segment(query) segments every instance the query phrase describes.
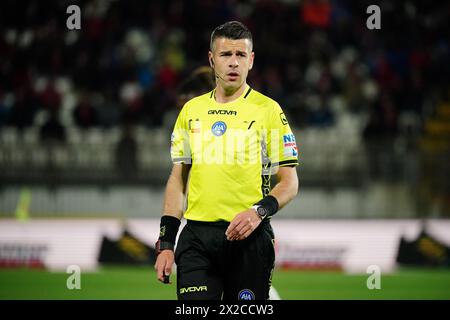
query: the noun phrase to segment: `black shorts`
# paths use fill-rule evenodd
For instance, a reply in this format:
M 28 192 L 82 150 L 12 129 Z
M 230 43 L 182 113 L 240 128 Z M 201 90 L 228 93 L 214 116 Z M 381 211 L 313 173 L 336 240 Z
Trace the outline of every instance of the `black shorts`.
M 177 265 L 177 294 L 179 300 L 194 300 L 198 299 L 205 300 L 268 300 L 275 259 L 274 244 L 274 234 L 269 221 L 263 221 L 258 227 L 247 239 L 238 241 L 228 241 L 224 235 L 229 223 L 225 222 L 198 222 L 189 220 L 180 235 L 175 254 L 175 261 Z

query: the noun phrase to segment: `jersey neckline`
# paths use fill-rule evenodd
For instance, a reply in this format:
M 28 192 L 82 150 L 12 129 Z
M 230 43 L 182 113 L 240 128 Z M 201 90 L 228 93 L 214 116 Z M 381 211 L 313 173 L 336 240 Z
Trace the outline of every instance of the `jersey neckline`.
M 214 103 L 215 103 L 220 106 L 225 106 L 236 103 L 246 98 L 248 95 L 252 90 L 253 89 L 249 86 L 251 85 L 246 84 L 246 87 L 242 94 L 239 97 L 232 101 L 224 103 L 220 103 L 215 100 L 215 95 L 216 89 L 211 90 L 210 99 L 214 101 Z

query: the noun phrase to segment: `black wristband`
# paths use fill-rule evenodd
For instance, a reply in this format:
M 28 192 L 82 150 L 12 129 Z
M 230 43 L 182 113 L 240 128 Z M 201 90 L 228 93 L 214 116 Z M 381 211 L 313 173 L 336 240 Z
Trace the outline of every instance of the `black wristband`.
M 156 255 L 157 256 L 164 250 L 174 250 L 174 243 L 169 242 L 165 241 L 158 240 L 155 245 Z
M 258 202 L 254 204 L 257 205 L 259 205 L 265 208 L 267 212 L 267 218 L 276 214 L 279 208 L 279 204 L 276 198 L 270 195 L 268 195 Z
M 165 242 L 169 242 L 175 244 L 176 238 L 181 221 L 177 218 L 172 216 L 167 215 L 163 215 L 161 218 L 160 227 L 160 231 L 159 240 Z

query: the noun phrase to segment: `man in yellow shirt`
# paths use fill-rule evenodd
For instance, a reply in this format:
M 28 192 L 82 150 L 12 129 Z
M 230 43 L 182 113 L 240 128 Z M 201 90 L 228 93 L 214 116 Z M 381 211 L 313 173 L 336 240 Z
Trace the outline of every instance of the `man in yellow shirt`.
M 286 118 L 278 103 L 251 88 L 245 81 L 253 65 L 254 56 L 251 32 L 241 22 L 231 21 L 217 27 L 212 33 L 208 58 L 216 79 L 216 87 L 212 91 L 189 100 L 180 112 L 171 137 L 171 153 L 173 168 L 166 187 L 159 239 L 156 245 L 158 254 L 155 266 L 159 280 L 168 283 L 173 263 L 177 262 L 177 294 L 179 299 L 196 299 L 259 300 L 268 299 L 275 259 L 274 246 L 274 236 L 270 223 L 272 216 L 296 196 L 298 188 L 298 179 L 295 168 L 298 163 L 298 152 L 295 140 Z M 174 253 L 175 242 L 183 211 L 187 223 L 181 233 Z M 276 175 L 277 183 L 271 191 L 270 175 Z M 187 207 L 184 211 L 184 200 L 187 193 Z

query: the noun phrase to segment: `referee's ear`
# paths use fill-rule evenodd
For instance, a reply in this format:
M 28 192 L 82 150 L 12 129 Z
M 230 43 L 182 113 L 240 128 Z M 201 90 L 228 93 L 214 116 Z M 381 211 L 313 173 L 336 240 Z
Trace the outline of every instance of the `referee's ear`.
M 249 70 L 250 70 L 252 69 L 255 55 L 254 51 L 252 51 L 250 55 Z
M 208 53 L 208 58 L 210 65 L 210 66 L 213 70 L 215 66 L 214 65 L 213 54 L 210 50 Z

